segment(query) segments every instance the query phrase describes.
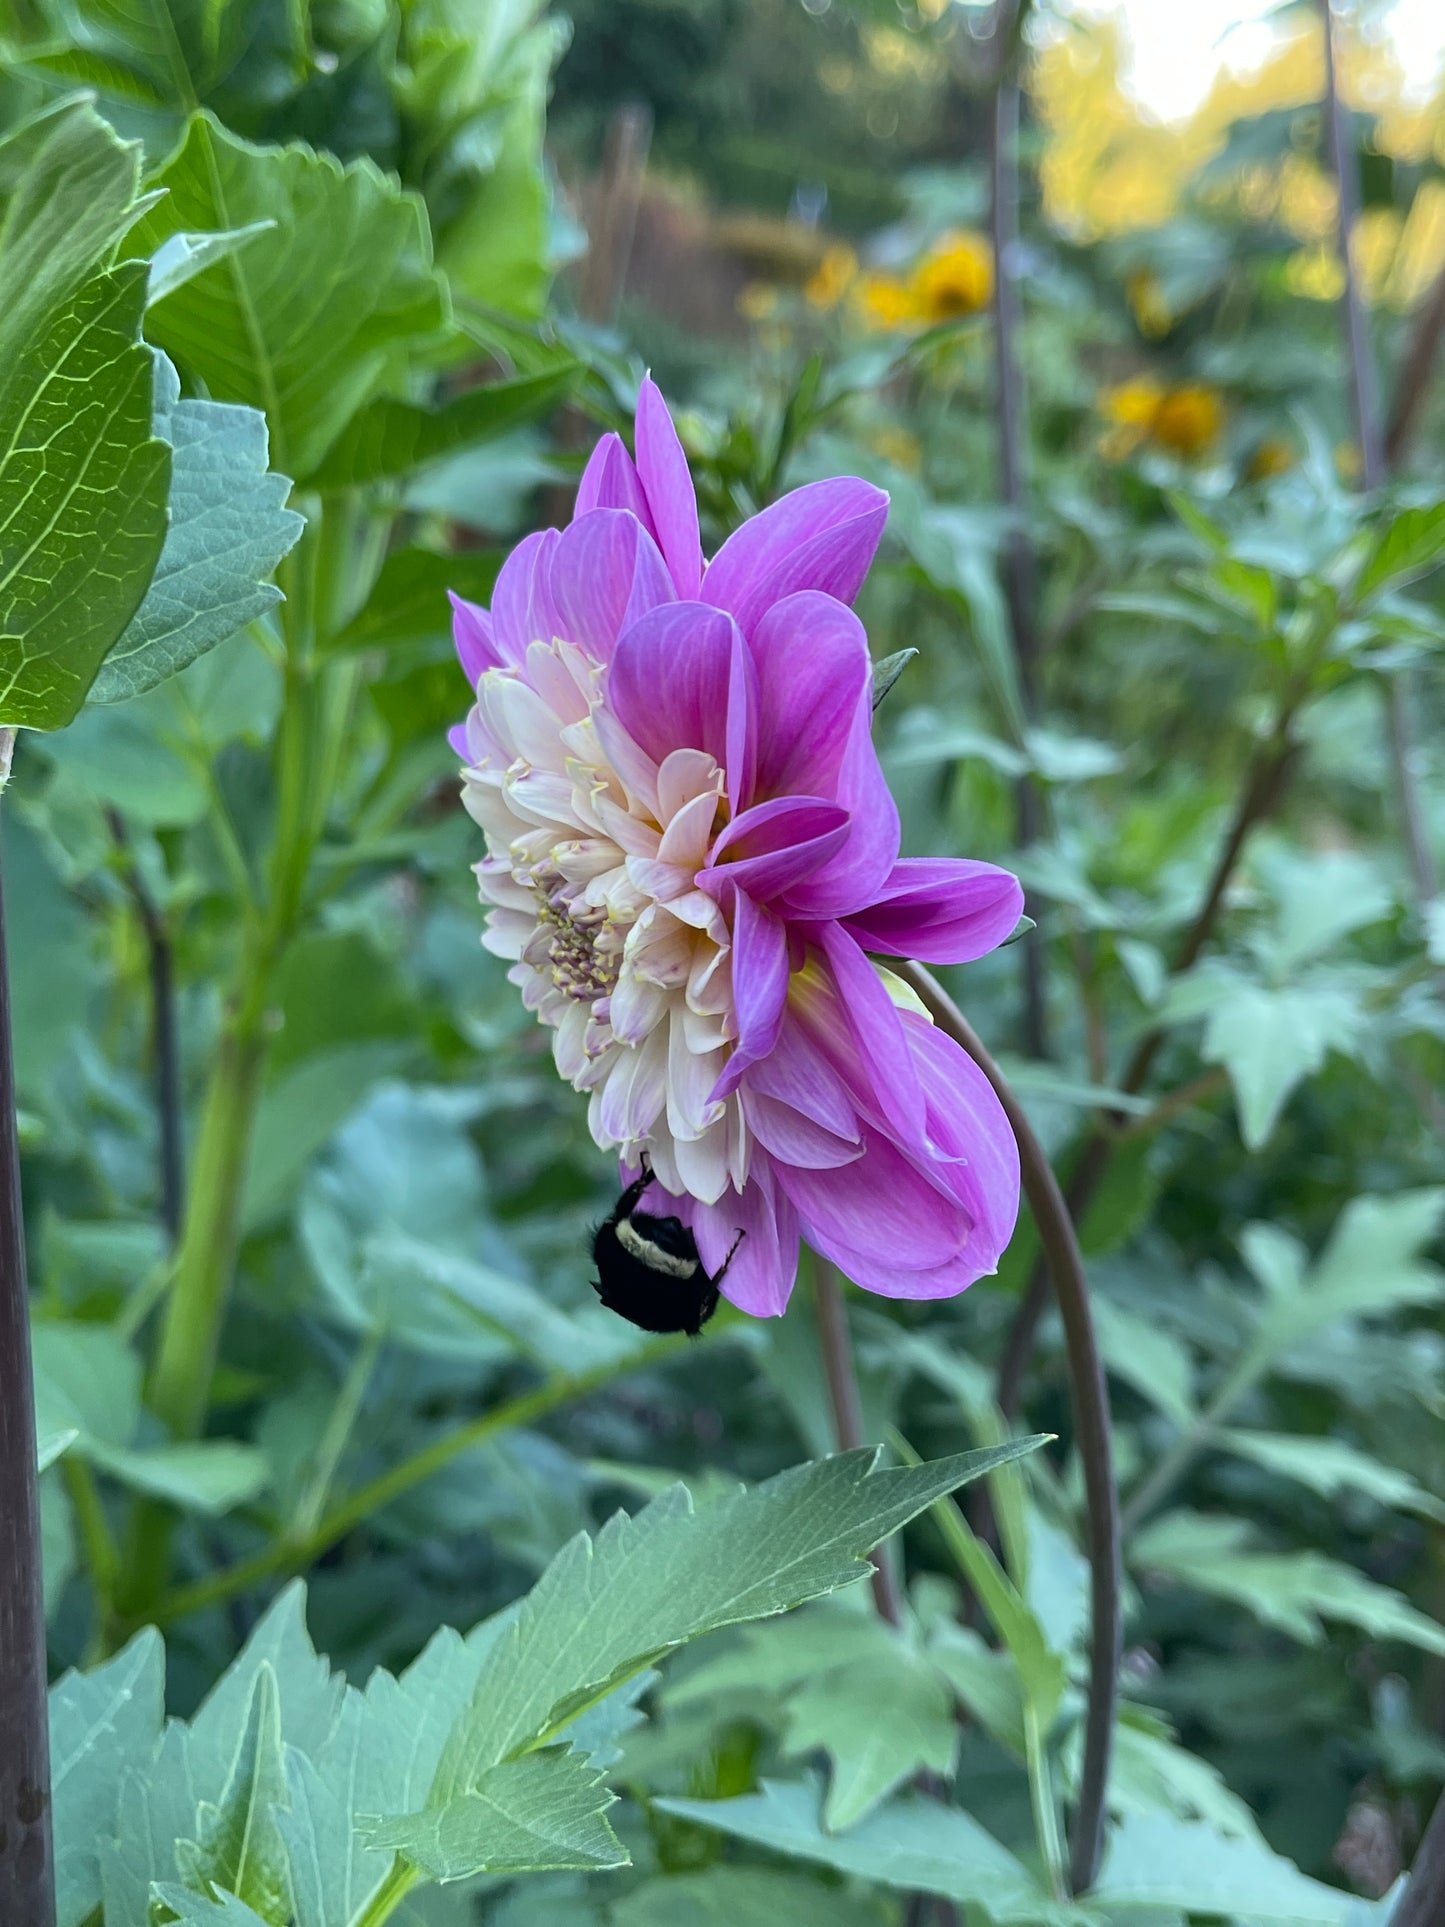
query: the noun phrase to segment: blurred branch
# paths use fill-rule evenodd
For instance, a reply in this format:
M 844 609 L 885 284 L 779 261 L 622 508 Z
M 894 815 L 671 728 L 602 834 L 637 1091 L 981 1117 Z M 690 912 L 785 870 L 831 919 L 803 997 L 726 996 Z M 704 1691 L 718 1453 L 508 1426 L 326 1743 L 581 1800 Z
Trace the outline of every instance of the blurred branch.
M 1102 1844 L 1122 1642 L 1120 1530 L 1107 1390 L 1074 1223 L 1047 1158 L 1018 1099 L 967 1020 L 931 974 L 918 963 L 907 962 L 898 971 L 922 997 L 935 1023 L 977 1062 L 1000 1099 L 1018 1144 L 1023 1184 L 1046 1257 L 1064 1327 L 1071 1379 L 1076 1445 L 1084 1472 L 1091 1581 L 1090 1676 L 1082 1771 L 1071 1843 L 1070 1882 L 1074 1893 L 1086 1892 L 1097 1876 Z
M 1437 1799 L 1433 1813 L 1419 1844 L 1405 1890 L 1391 1918 L 1390 1927 L 1438 1927 L 1445 1915 L 1445 1793 Z
M 996 0 L 994 35 L 999 51 L 992 105 L 990 159 L 992 183 L 991 231 L 994 259 L 995 398 L 1001 492 L 1010 514 L 1002 572 L 1025 720 L 1036 722 L 1039 703 L 1040 655 L 1037 615 L 1036 561 L 1027 523 L 1029 503 L 1027 397 L 1020 349 L 1018 170 L 1019 91 L 1016 64 L 1025 7 L 1021 0 Z M 1036 927 L 1019 946 L 1024 1000 L 1024 1044 L 1030 1056 L 1046 1056 L 1048 1039 L 1044 933 Z M 1025 771 L 1015 786 L 1018 842 L 1024 849 L 1039 839 L 1043 803 L 1035 773 Z
M 1372 492 L 1388 478 L 1374 355 L 1351 246 L 1359 210 L 1358 177 L 1348 118 L 1337 84 L 1333 0 L 1319 0 L 1323 31 L 1325 87 L 1324 106 L 1330 159 L 1337 185 L 1338 239 L 1343 275 L 1341 303 L 1350 362 L 1350 373 L 1364 488 Z M 1387 719 L 1390 750 L 1404 838 L 1417 897 L 1425 905 L 1440 893 L 1440 880 L 1415 779 L 1409 677 L 1402 671 L 1388 680 Z
M 55 1918 L 47 1698 L 47 1652 L 42 1597 L 41 1550 L 34 1397 L 29 1338 L 29 1313 L 3 906 L 0 901 L 0 1920 L 32 1927 L 53 1927 Z
M 1428 392 L 1441 337 L 1445 332 L 1445 269 L 1441 270 L 1417 312 L 1412 337 L 1400 376 L 1384 439 L 1384 453 L 1387 466 L 1394 471 L 1403 465 Z
M 815 1252 L 813 1256 L 814 1293 L 820 1344 L 838 1449 L 845 1452 L 868 1443 L 863 1426 L 860 1399 L 844 1297 L 835 1267 Z M 879 1616 L 895 1628 L 902 1626 L 904 1615 L 897 1578 L 882 1546 L 871 1554 L 873 1595 Z
M 1171 966 L 1173 975 L 1188 970 L 1199 958 L 1212 933 L 1249 834 L 1255 825 L 1273 812 L 1285 788 L 1296 755 L 1292 737 L 1293 709 L 1286 709 L 1271 735 L 1259 745 L 1200 907 Z M 1037 1328 L 1048 1298 L 1049 1276 L 1047 1258 L 1042 1256 L 1034 1267 L 1005 1342 L 998 1373 L 996 1401 L 1007 1417 L 1016 1411 Z M 1130 1121 L 1120 1116 L 1102 1127 L 1096 1126 L 1085 1142 L 1071 1174 L 1066 1195 L 1074 1223 L 1080 1222 L 1102 1183 L 1118 1141 Z M 1158 1026 L 1142 1037 L 1118 1085 L 1127 1096 L 1141 1092 L 1167 1033 Z
M 149 956 L 162 1221 L 172 1247 L 178 1239 L 184 1205 L 184 1143 L 172 943 L 167 922 L 151 896 L 135 860 L 123 817 L 112 807 L 106 811 L 106 821 L 121 861 L 124 880 L 142 926 Z

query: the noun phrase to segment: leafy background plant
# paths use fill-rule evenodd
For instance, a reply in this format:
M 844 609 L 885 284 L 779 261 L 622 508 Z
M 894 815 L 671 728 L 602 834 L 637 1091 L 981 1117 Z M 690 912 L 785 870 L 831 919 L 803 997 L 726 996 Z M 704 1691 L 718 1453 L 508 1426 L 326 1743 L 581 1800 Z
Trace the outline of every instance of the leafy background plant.
M 5 508 L 0 724 L 23 729 L 2 821 L 42 1479 L 61 1923 L 686 1923 L 1383 1921 L 1445 1775 L 1442 1729 L 1442 1087 L 1439 680 L 1445 523 L 1432 390 L 1418 386 L 1391 479 L 1362 492 L 1334 291 L 1318 19 L 1305 11 L 1256 82 L 1220 88 L 1177 140 L 1129 109 L 1108 31 L 1026 21 L 1022 369 L 1028 388 L 1026 516 L 1001 514 L 991 317 L 880 308 L 939 237 L 986 218 L 997 47 L 937 7 L 577 5 L 573 34 L 533 2 L 135 7 L 14 0 L 0 10 L 0 502 Z M 1103 1866 L 1091 1895 L 1068 1896 L 1066 1838 L 1079 1793 L 1089 1631 L 1083 1490 L 1063 1354 L 1027 1214 L 998 1278 L 940 1306 L 848 1301 L 865 1433 L 897 1463 L 842 1458 L 808 1279 L 782 1322 L 720 1318 L 700 1344 L 642 1340 L 592 1301 L 583 1247 L 615 1184 L 479 930 L 447 731 L 467 700 L 448 642 L 447 587 L 485 601 L 504 544 L 557 513 L 593 434 L 624 423 L 647 362 L 681 409 L 713 546 L 742 516 L 800 480 L 851 469 L 891 488 L 890 538 L 862 603 L 878 660 L 916 647 L 876 722 L 912 850 L 1000 857 L 1024 875 L 1038 930 L 950 983 L 1014 1081 L 1075 1202 L 1112 1401 L 1124 1530 L 1126 1642 Z M 1440 299 L 1420 267 L 1444 108 L 1392 95 L 1370 19 L 1342 22 L 1342 81 L 1366 202 L 1357 252 L 1396 420 Z M 723 202 L 775 209 L 818 178 L 836 233 L 777 218 L 714 220 L 677 271 L 680 169 Z M 639 93 L 656 109 L 657 176 L 638 209 L 605 127 Z M 858 1559 L 900 1525 L 893 1620 L 876 1614 Z M 1412 850 L 1392 767 L 1388 695 L 1407 680 Z M 30 488 L 52 433 L 83 495 Z M 712 291 L 713 327 L 679 308 L 691 280 Z M 947 1496 L 987 1462 L 987 1504 Z M 84 382 L 57 407 L 47 375 L 71 366 Z

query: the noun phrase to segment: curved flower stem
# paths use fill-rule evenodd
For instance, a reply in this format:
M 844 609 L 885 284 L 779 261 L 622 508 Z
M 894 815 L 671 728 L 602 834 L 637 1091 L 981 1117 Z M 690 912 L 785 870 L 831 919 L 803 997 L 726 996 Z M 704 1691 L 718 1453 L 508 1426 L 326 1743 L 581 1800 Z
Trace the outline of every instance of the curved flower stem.
M 51 1927 L 55 1919 L 47 1699 L 47 1657 L 43 1605 L 34 1398 L 29 1339 L 29 1315 L 3 913 L 0 901 L 0 1920 L 32 1927 Z
M 1277 807 L 1296 757 L 1292 734 L 1295 702 L 1287 703 L 1272 733 L 1258 747 L 1200 907 L 1171 966 L 1175 974 L 1188 970 L 1198 959 L 1211 935 L 1251 830 Z M 1034 1338 L 1049 1293 L 1049 1266 L 1046 1254 L 1036 1263 L 1006 1339 L 999 1367 L 995 1399 L 1005 1417 L 1016 1411 Z M 1102 1184 L 1120 1136 L 1116 1130 L 1096 1127 L 1085 1141 L 1068 1180 L 1066 1196 L 1071 1220 L 1079 1222 Z M 1118 1085 L 1129 1096 L 1142 1090 L 1166 1035 L 1158 1027 L 1140 1039 Z
M 838 1448 L 844 1452 L 866 1444 L 857 1379 L 842 1288 L 835 1268 L 819 1255 L 813 1254 L 815 1304 L 820 1344 Z M 895 1628 L 903 1625 L 903 1607 L 896 1575 L 881 1546 L 872 1555 L 872 1588 L 878 1615 Z
M 947 993 L 923 966 L 909 961 L 897 970 L 919 993 L 938 1027 L 956 1041 L 983 1071 L 1000 1099 L 1018 1143 L 1023 1183 L 1048 1264 L 1064 1326 L 1071 1379 L 1077 1445 L 1084 1473 L 1091 1577 L 1091 1638 L 1089 1694 L 1080 1789 L 1071 1844 L 1070 1883 L 1074 1893 L 1086 1892 L 1096 1878 L 1101 1852 L 1121 1653 L 1121 1541 L 1106 1383 L 1095 1335 L 1083 1265 L 1073 1223 L 1051 1167 L 1021 1105 L 981 1041 Z

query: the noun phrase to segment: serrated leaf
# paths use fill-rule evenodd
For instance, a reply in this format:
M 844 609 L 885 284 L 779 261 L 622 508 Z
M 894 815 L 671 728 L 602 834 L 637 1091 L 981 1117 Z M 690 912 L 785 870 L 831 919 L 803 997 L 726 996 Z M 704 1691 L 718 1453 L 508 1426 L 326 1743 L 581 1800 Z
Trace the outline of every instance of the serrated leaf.
M 877 1450 L 860 1450 L 796 1468 L 757 1487 L 714 1501 L 698 1516 L 685 1489 L 675 1488 L 635 1517 L 614 1516 L 594 1541 L 583 1533 L 562 1550 L 524 1601 L 483 1664 L 471 1706 L 447 1743 L 430 1800 L 443 1805 L 499 1761 L 538 1744 L 631 1673 L 699 1633 L 779 1612 L 855 1581 L 866 1571 L 865 1555 L 873 1546 L 945 1493 L 1036 1447 L 1042 1440 L 1026 1438 L 988 1452 L 965 1454 L 920 1467 L 879 1469 Z
M 487 1769 L 470 1789 L 414 1815 L 360 1819 L 360 1831 L 367 1844 L 392 1850 L 436 1881 L 453 1881 L 481 1873 L 506 1874 L 565 1869 L 592 1871 L 629 1865 L 629 1858 L 602 1814 L 616 1801 L 599 1774 L 579 1753 L 557 1748 L 532 1753 Z
M 1187 1346 L 1157 1323 L 1129 1311 L 1099 1294 L 1093 1304 L 1101 1351 L 1108 1369 L 1181 1427 L 1188 1425 L 1194 1417 L 1193 1365 Z
M 1252 1550 L 1250 1527 L 1242 1520 L 1181 1510 L 1170 1513 L 1137 1534 L 1130 1547 L 1130 1560 L 1137 1570 L 1162 1575 L 1245 1608 L 1262 1621 L 1309 1645 L 1324 1639 L 1324 1621 L 1352 1625 L 1374 1637 L 1398 1641 L 1445 1656 L 1445 1629 L 1410 1605 L 1400 1593 L 1369 1580 L 1352 1568 L 1314 1551 L 1279 1553 Z
M 879 1927 L 880 1913 L 863 1898 L 834 1885 L 797 1875 L 755 1868 L 718 1865 L 706 1871 L 650 1880 L 613 1904 L 610 1913 L 611 1927 Z
M 154 430 L 172 446 L 169 525 L 157 567 L 140 607 L 102 664 L 90 699 L 106 704 L 136 696 L 183 668 L 280 601 L 280 591 L 267 579 L 301 534 L 304 520 L 284 505 L 291 486 L 285 477 L 267 471 L 266 419 L 254 410 L 211 401 L 181 400 L 177 373 L 164 356 L 156 356 Z
M 272 219 L 274 225 L 152 306 L 149 331 L 186 373 L 200 377 L 213 397 L 262 409 L 268 419 L 274 462 L 299 482 L 306 481 L 353 415 L 395 375 L 406 343 L 436 334 L 445 320 L 442 286 L 432 270 L 427 222 L 420 202 L 366 159 L 343 165 L 304 146 L 258 147 L 234 137 L 204 114 L 191 119 L 183 144 L 156 176 L 167 196 L 132 233 L 130 244 L 152 252 L 175 233 L 225 231 Z
M 1289 1094 L 1306 1077 L 1321 1067 L 1329 1050 L 1352 1051 L 1357 1042 L 1363 1017 L 1357 1000 L 1345 991 L 1328 988 L 1291 987 L 1275 989 L 1239 982 L 1210 1011 L 1201 1051 L 1207 1062 L 1224 1065 L 1236 1092 L 1241 1132 L 1246 1146 L 1255 1150 L 1267 1140 Z
M 1426 1491 L 1410 1474 L 1382 1462 L 1341 1439 L 1247 1431 L 1224 1431 L 1213 1434 L 1213 1442 L 1221 1449 L 1304 1486 L 1324 1498 L 1333 1499 L 1352 1490 L 1388 1508 L 1413 1512 L 1445 1523 L 1445 1502 Z
M 115 1832 L 120 1781 L 126 1765 L 154 1747 L 161 1730 L 164 1690 L 164 1646 L 154 1628 L 143 1631 L 109 1662 L 87 1674 L 68 1672 L 50 1689 L 49 1709 L 58 1927 L 78 1927 L 101 1904 L 100 1842 Z
M 139 1758 L 120 1776 L 115 1823 L 98 1842 L 106 1920 L 147 1922 L 152 1883 L 177 1878 L 176 1847 L 196 1826 L 197 1797 L 191 1777 L 189 1735 L 184 1727 L 174 1723 L 166 1728 L 148 1758 Z
M 1111 1835 L 1093 1901 L 1101 1907 L 1177 1907 L 1191 1915 L 1246 1916 L 1251 1922 L 1284 1921 L 1296 1927 L 1336 1927 L 1345 1920 L 1351 1897 L 1303 1875 L 1291 1862 L 1257 1841 L 1230 1837 L 1205 1824 L 1159 1815 L 1125 1814 Z
M 830 1866 L 843 1873 L 893 1888 L 936 1893 L 973 1908 L 997 1927 L 1086 1927 L 1091 1916 L 1068 1902 L 1054 1901 L 1028 1868 L 964 1811 L 911 1795 L 888 1803 L 846 1834 L 829 1834 L 821 1824 L 819 1789 L 814 1785 L 764 1781 L 760 1792 L 718 1801 L 669 1798 L 655 1800 L 655 1808 L 774 1852 Z
M 935 1668 L 896 1636 L 887 1641 L 867 1668 L 820 1671 L 793 1695 L 788 1706 L 786 1751 L 795 1758 L 819 1748 L 828 1754 L 832 1769 L 822 1822 L 829 1832 L 847 1831 L 920 1768 L 946 1775 L 952 1770 L 958 1735 L 951 1695 Z
M 433 409 L 385 397 L 373 402 L 356 415 L 309 478 L 310 485 L 323 491 L 335 491 L 405 476 L 419 467 L 488 442 L 535 418 L 566 398 L 578 370 L 571 364 L 559 369 L 471 388 Z
M 144 302 L 145 269 L 134 264 L 94 275 L 0 362 L 0 501 L 6 505 L 0 531 L 0 723 L 39 729 L 59 728 L 76 715 L 107 652 L 137 609 L 154 572 L 165 535 L 170 449 L 151 435 L 151 356 L 138 339 Z M 0 256 L 0 311 L 10 295 L 16 263 Z
M 277 1809 L 285 1805 L 287 1793 L 280 1729 L 279 1695 L 275 1674 L 267 1661 L 257 1667 L 248 1712 L 224 1787 L 217 1801 L 202 1801 L 197 1812 L 197 1838 L 177 1842 L 177 1862 L 188 1886 L 203 1894 L 214 1888 L 243 1900 L 264 1919 L 284 1927 L 291 1913 L 285 1844 L 277 1825 Z
M 164 1905 L 175 1927 L 268 1927 L 268 1919 L 233 1894 L 224 1893 L 214 1896 L 204 1896 L 182 1887 L 163 1882 L 154 1889 L 155 1898 Z M 270 1917 L 269 1927 L 275 1927 L 275 1918 Z

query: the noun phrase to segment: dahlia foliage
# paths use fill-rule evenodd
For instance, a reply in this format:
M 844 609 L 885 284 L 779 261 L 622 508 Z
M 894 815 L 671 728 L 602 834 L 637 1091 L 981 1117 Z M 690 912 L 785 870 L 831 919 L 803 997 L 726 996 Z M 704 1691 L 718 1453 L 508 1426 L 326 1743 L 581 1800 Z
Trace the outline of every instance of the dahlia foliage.
M 864 629 L 850 608 L 883 532 L 888 498 L 863 480 L 844 478 L 803 486 L 750 520 L 705 564 L 688 464 L 658 389 L 647 381 L 638 404 L 635 465 L 618 436 L 605 436 L 585 468 L 571 525 L 526 537 L 503 565 L 489 612 L 455 598 L 457 646 L 477 702 L 453 740 L 465 761 L 464 798 L 488 845 L 476 872 L 488 914 L 485 940 L 549 1028 L 559 1073 L 588 1096 L 591 1133 L 632 1175 L 646 1154 L 656 1178 L 645 1208 L 676 1213 L 693 1231 L 704 1267 L 715 1273 L 743 1231 L 722 1290 L 750 1314 L 780 1314 L 792 1288 L 801 1236 L 867 1290 L 909 1299 L 952 1295 L 993 1269 L 1016 1221 L 1017 1149 L 997 1099 L 981 1073 L 873 956 L 959 964 L 992 950 L 1015 929 L 1023 900 L 1015 877 L 984 862 L 899 859 L 899 820 L 871 739 L 871 668 Z

